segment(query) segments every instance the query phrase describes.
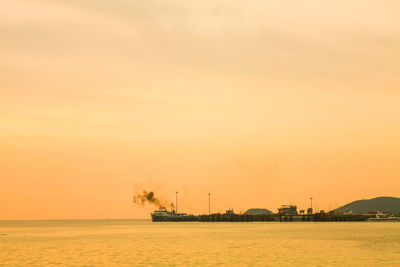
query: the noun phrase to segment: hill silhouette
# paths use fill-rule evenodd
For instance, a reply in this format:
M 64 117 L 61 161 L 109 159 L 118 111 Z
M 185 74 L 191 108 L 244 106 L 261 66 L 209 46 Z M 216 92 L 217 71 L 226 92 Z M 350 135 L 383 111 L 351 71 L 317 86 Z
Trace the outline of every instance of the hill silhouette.
M 383 212 L 389 212 L 395 214 L 400 214 L 400 198 L 390 197 L 376 197 L 378 198 L 359 200 L 355 201 L 345 205 L 339 208 L 334 210 L 338 212 L 350 212 L 358 214 L 363 214 L 363 213 L 380 211 Z

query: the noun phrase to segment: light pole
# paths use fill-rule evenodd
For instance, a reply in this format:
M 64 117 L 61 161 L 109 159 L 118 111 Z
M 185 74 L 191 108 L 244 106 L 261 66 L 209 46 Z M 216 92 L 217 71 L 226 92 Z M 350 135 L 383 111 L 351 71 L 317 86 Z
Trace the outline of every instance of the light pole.
M 311 211 L 312 209 L 312 201 L 313 197 L 310 197 L 311 203 Z
M 211 193 L 208 193 L 209 203 L 209 216 L 210 214 L 210 199 Z
M 176 191 L 176 213 L 178 213 L 178 191 Z

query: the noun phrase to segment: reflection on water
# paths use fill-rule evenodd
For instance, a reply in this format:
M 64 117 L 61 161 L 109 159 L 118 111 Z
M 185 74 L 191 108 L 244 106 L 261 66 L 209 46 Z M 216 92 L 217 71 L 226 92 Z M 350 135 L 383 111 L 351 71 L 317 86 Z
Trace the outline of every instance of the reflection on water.
M 228 265 L 289 266 L 317 265 L 324 266 L 400 266 L 400 222 L 374 223 L 370 222 L 304 223 L 281 223 L 275 222 L 253 223 L 201 223 L 197 222 L 177 223 L 155 223 L 145 220 L 67 220 L 65 221 L 0 221 L 0 266 L 37 266 L 60 265 L 85 266 L 116 266 L 149 265 L 212 266 L 220 264 Z

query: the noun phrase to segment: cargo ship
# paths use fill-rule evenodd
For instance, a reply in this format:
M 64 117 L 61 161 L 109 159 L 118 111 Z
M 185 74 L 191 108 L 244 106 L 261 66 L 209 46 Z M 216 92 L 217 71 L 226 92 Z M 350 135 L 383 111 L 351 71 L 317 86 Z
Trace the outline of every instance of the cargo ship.
M 174 211 L 169 211 L 161 209 L 162 210 L 155 210 L 152 214 L 151 212 L 152 221 L 155 222 L 159 222 L 178 221 L 198 221 L 198 216 L 193 215 L 184 213 L 178 213 Z

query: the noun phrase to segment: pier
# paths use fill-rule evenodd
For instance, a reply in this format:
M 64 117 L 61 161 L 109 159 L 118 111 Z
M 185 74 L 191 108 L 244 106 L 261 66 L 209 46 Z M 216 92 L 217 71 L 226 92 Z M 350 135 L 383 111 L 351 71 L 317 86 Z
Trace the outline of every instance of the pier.
M 195 221 L 200 222 L 339 222 L 364 221 L 368 220 L 369 216 L 349 213 L 344 213 L 331 211 L 326 213 L 322 210 L 314 214 L 312 206 L 312 196 L 310 199 L 311 203 L 311 207 L 306 210 L 297 211 L 297 206 L 290 203 L 290 205 L 283 205 L 279 208 L 277 213 L 272 213 L 271 211 L 264 209 L 251 209 L 244 213 L 240 213 L 238 214 L 234 213 L 233 209 L 229 209 L 224 213 L 215 213 L 211 214 L 211 208 L 210 199 L 211 193 L 208 193 L 208 214 L 199 215 L 195 215 L 183 213 L 179 213 L 175 210 L 168 211 L 164 208 L 155 211 L 151 214 L 153 222 L 191 222 Z M 176 192 L 176 209 L 178 206 L 178 192 Z
M 286 215 L 278 214 L 260 215 L 256 215 L 236 214 L 232 212 L 222 213 L 218 213 L 207 215 L 190 215 L 162 216 L 152 216 L 153 222 L 195 222 L 193 221 L 202 222 L 338 222 L 365 221 L 369 218 L 363 215 L 345 214 L 334 214 L 324 213 L 306 214 Z

